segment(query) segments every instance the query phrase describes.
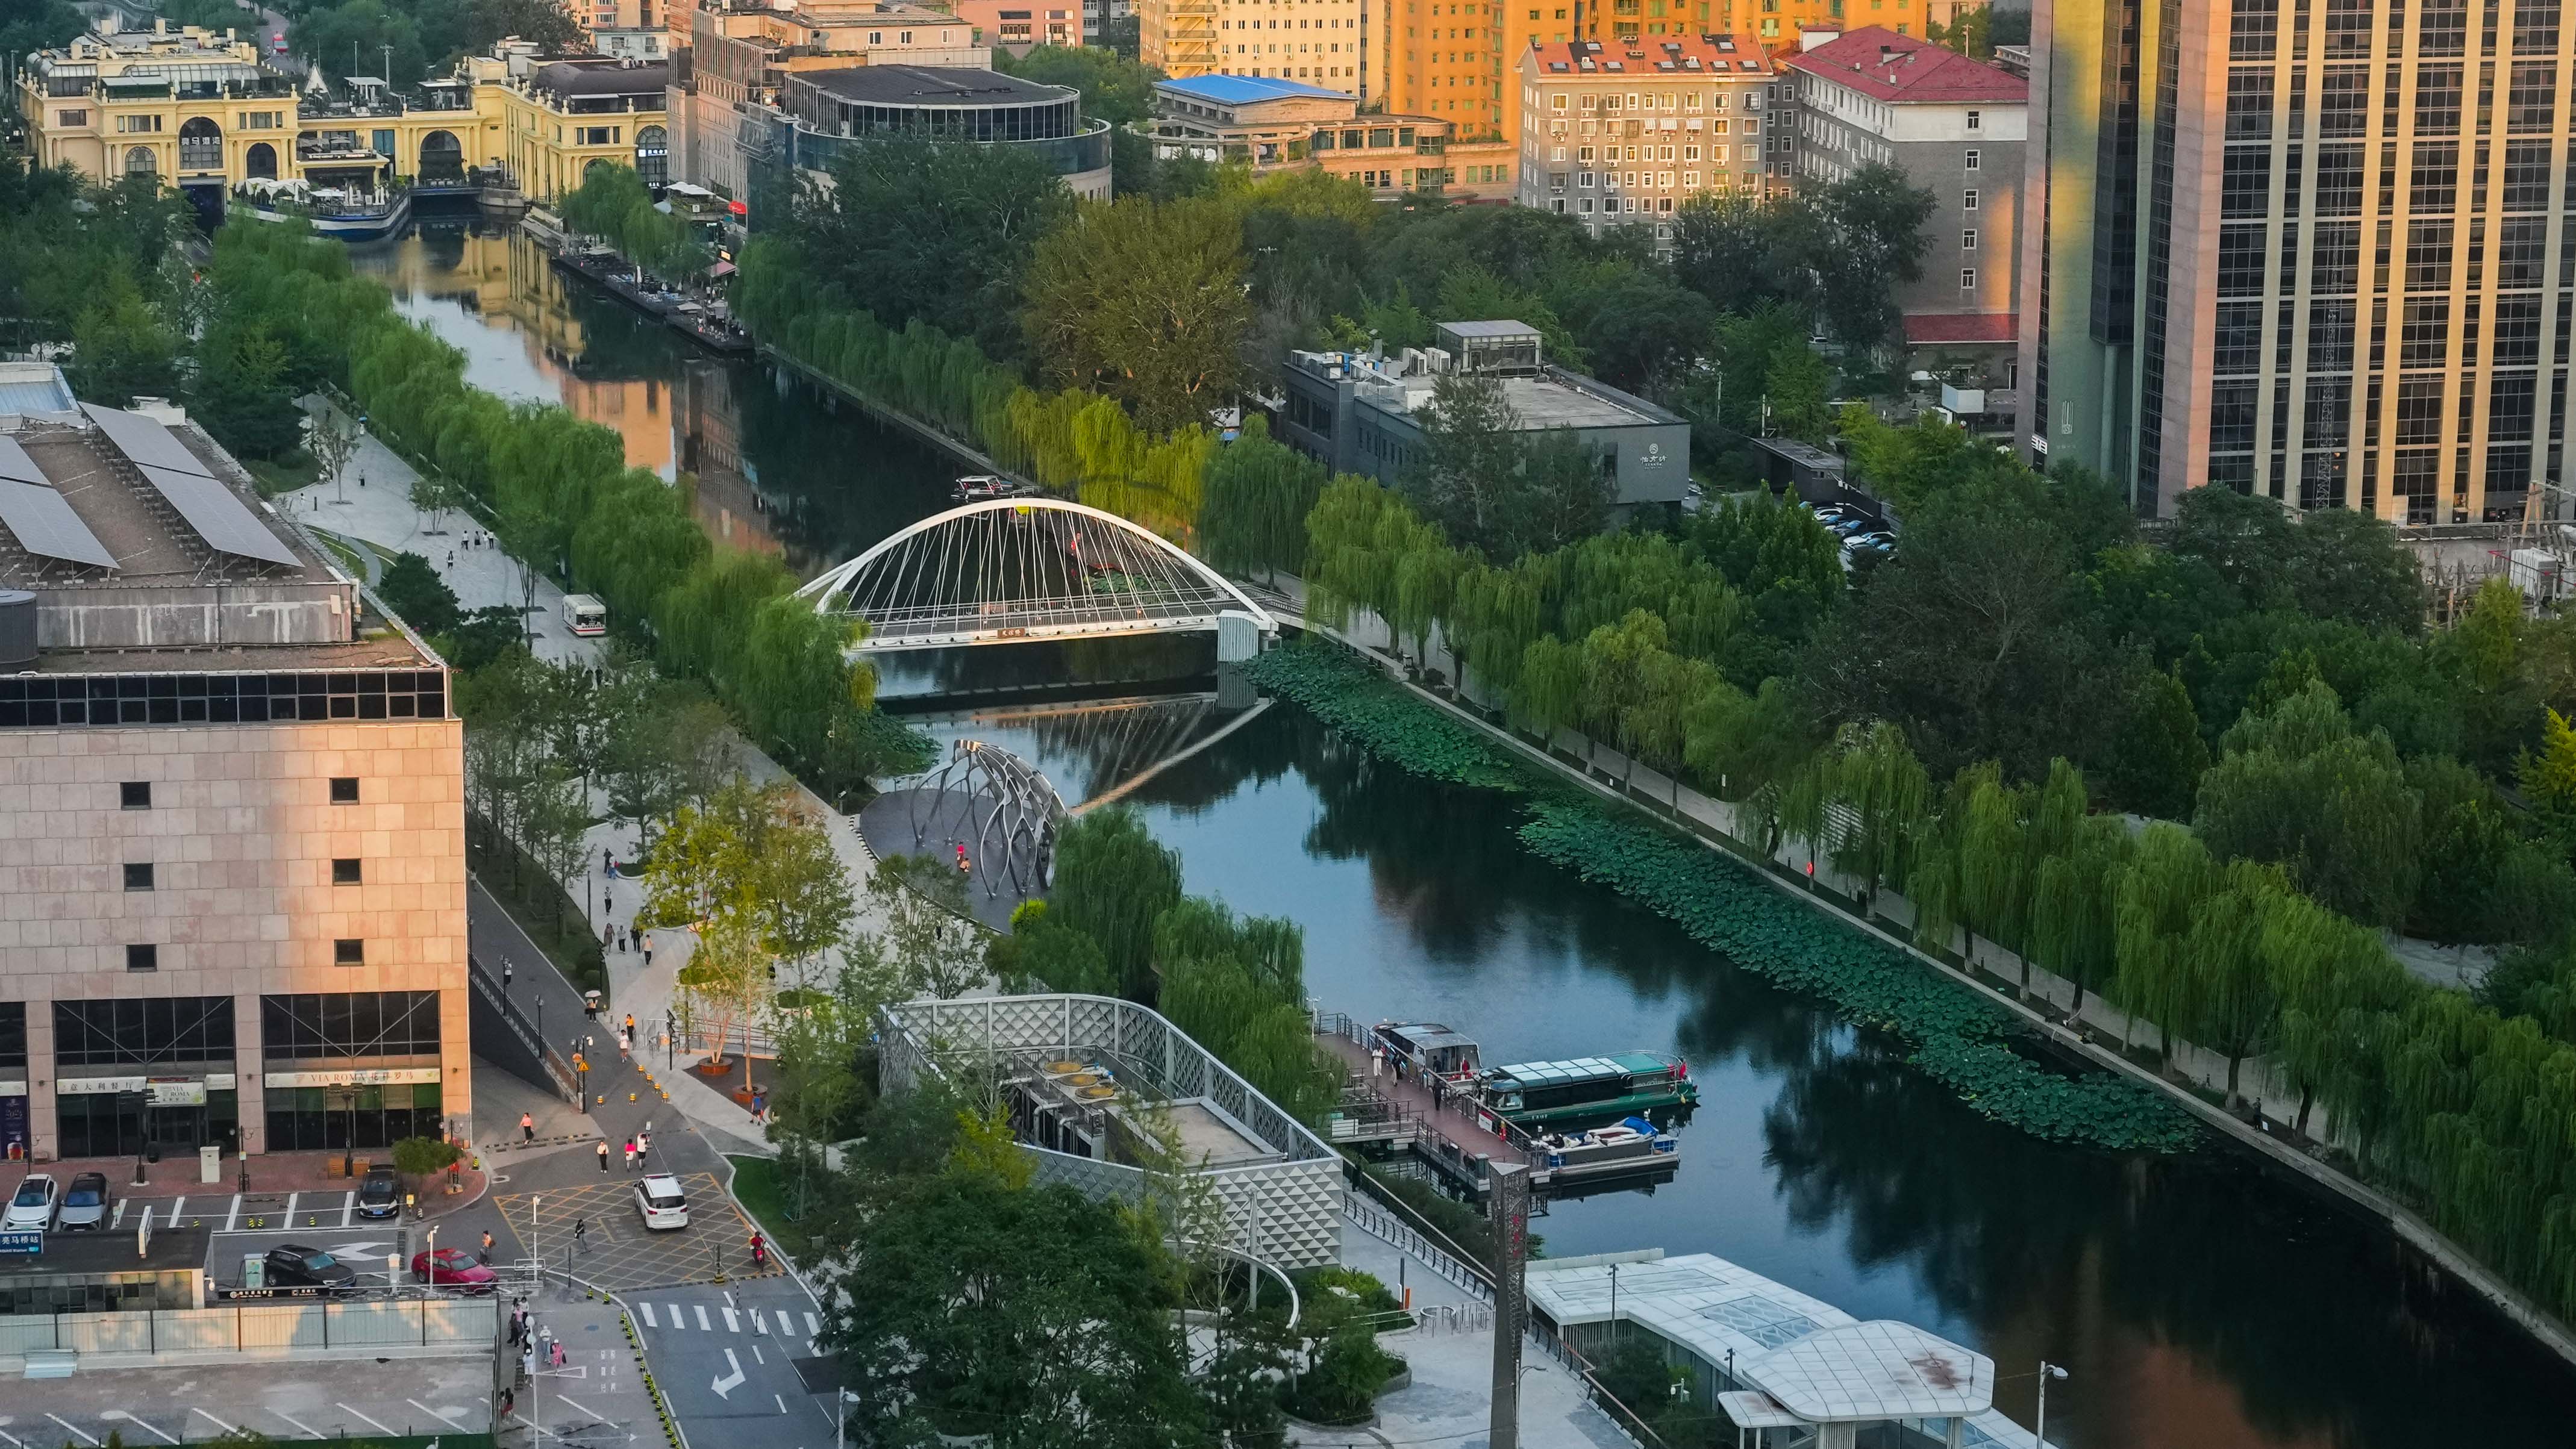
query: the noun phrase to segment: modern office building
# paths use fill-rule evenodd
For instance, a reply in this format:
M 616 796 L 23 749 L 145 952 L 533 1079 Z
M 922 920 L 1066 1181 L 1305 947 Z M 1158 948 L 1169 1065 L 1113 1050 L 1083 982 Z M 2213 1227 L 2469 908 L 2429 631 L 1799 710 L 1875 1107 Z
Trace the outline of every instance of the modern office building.
M 13 424 L 0 438 L 0 1140 L 37 1160 L 221 1147 L 246 1152 L 383 1146 L 406 1136 L 466 1132 L 470 1110 L 461 725 L 452 712 L 447 667 L 263 503 L 230 459 L 192 427 L 164 425 L 153 409 L 70 408 L 58 382 L 0 379 Z
M 1466 201 L 1511 200 L 1512 161 L 1500 141 L 1459 142 L 1450 123 L 1435 117 L 1359 112 L 1356 96 L 1293 81 L 1244 76 L 1209 75 L 1155 83 L 1152 107 L 1155 149 L 1158 159 L 1190 157 L 1218 163 L 1247 165 L 1257 173 L 1296 168 L 1315 169 L 1365 185 L 1382 201 L 1424 194 Z
M 840 69 L 792 72 L 785 76 L 778 106 L 742 107 L 739 121 L 745 157 L 758 171 L 753 180 L 781 180 L 794 169 L 825 174 L 844 149 L 898 137 L 924 137 L 1022 149 L 1045 160 L 1079 197 L 1105 199 L 1110 195 L 1111 143 L 1107 122 L 1083 117 L 1077 89 L 1035 83 L 984 69 L 873 65 Z
M 1367 101 L 1380 94 L 1368 65 L 1366 28 L 1373 5 L 1366 0 L 1140 0 L 1136 7 L 1141 61 L 1179 79 L 1214 73 L 1296 80 L 1349 92 Z
M 1783 58 L 1784 86 L 1774 125 L 1788 137 L 1797 185 L 1831 184 L 1872 163 L 1892 166 L 1935 199 L 1921 277 L 1896 289 L 1908 346 L 1965 355 L 1992 354 L 1994 387 L 2009 387 L 2018 332 L 2016 315 L 2028 90 L 2027 81 L 1919 38 L 1872 25 Z
M 1673 211 L 1696 192 L 1711 191 L 1757 196 L 1785 185 L 1784 129 L 1771 104 L 1782 84 L 1769 53 L 1749 36 L 1713 35 L 1629 42 L 1584 41 L 1533 46 L 1520 58 L 1521 160 L 1518 197 L 1522 204 L 1574 216 L 1595 234 L 1616 226 L 1650 225 L 1659 244 L 1670 243 Z
M 1689 423 L 1663 407 L 1544 362 L 1539 331 L 1516 320 L 1445 322 L 1436 328 L 1439 346 L 1404 350 L 1398 355 L 1291 351 L 1283 376 L 1285 403 L 1278 418 L 1280 438 L 1340 472 L 1364 474 L 1393 486 L 1421 460 L 1425 437 L 1421 416 L 1432 406 L 1439 377 L 1451 371 L 1496 377 L 1524 432 L 1571 428 L 1614 482 L 1613 506 L 1623 512 L 1644 504 L 1678 504 L 1689 482 Z
M 706 0 L 679 0 L 667 6 L 674 69 L 667 108 L 672 118 L 672 179 L 710 188 L 737 201 L 749 197 L 752 168 L 762 161 L 785 78 L 795 72 L 890 64 L 933 67 L 982 67 L 990 61 L 990 45 L 977 43 L 975 24 L 951 12 L 886 0 Z
M 2143 514 L 2170 514 L 2185 488 L 2216 483 L 2301 508 L 2350 507 L 2415 524 L 2520 516 L 2534 482 L 2562 477 L 2576 252 L 2567 233 L 2570 37 L 2557 0 L 2502 0 L 2479 11 L 2458 0 L 2410 5 L 2196 0 L 2160 8 L 2082 0 L 2036 0 L 2030 80 L 2034 121 L 2026 194 L 2047 186 L 2041 224 L 2025 229 L 2019 431 L 2034 454 L 2084 464 L 2119 482 Z

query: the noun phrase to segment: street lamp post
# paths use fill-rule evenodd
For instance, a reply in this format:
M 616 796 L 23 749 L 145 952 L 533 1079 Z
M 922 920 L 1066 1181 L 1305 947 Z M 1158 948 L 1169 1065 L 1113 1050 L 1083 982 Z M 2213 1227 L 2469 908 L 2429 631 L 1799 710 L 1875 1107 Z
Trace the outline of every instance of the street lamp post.
M 1619 1322 L 1617 1310 L 1618 1280 L 1619 1265 L 1614 1263 L 1609 1266 L 1610 1290 L 1610 1324 L 1614 1347 L 1619 1337 Z
M 2041 1449 L 2046 1449 L 2045 1433 L 2047 1385 L 2051 1379 L 2064 1380 L 2068 1377 L 2068 1371 L 2043 1359 L 2039 1365 L 2038 1400 L 2034 1436 Z

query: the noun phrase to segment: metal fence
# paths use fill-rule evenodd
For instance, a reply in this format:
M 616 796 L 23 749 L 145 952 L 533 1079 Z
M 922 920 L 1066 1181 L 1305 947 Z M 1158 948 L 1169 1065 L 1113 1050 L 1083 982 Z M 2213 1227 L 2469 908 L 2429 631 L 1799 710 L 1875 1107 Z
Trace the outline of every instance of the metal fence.
M 1493 1294 L 1492 1279 L 1482 1268 L 1447 1251 L 1420 1232 L 1369 1201 L 1345 1191 L 1342 1202 L 1342 1214 L 1353 1225 L 1429 1266 L 1434 1272 L 1481 1302 L 1490 1302 Z
M 425 1299 L 287 1304 L 234 1304 L 201 1309 L 0 1316 L 0 1358 L 62 1349 L 82 1354 L 263 1353 L 302 1349 L 488 1348 L 499 1330 L 499 1300 Z

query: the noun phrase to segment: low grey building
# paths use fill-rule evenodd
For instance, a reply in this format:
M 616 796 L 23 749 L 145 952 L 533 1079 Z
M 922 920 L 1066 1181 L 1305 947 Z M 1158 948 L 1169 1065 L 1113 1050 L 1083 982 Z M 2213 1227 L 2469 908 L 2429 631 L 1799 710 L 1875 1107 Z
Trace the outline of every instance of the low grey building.
M 1445 322 L 1436 328 L 1440 345 L 1387 357 L 1374 353 L 1292 352 L 1284 376 L 1286 398 L 1279 436 L 1340 472 L 1359 473 L 1393 485 L 1420 460 L 1426 438 L 1420 416 L 1429 409 L 1438 377 L 1452 372 L 1496 376 L 1524 431 L 1571 428 L 1616 480 L 1615 506 L 1679 503 L 1689 482 L 1689 423 L 1671 411 L 1593 379 L 1545 363 L 1539 331 L 1516 320 Z
M 957 140 L 1022 149 L 1042 157 L 1080 198 L 1104 200 L 1110 195 L 1111 143 L 1108 122 L 1083 116 L 1077 89 L 1034 83 L 985 69 L 861 64 L 839 69 L 788 72 L 777 108 L 746 107 L 742 132 L 746 156 L 755 163 L 827 174 L 842 148 L 897 137 Z

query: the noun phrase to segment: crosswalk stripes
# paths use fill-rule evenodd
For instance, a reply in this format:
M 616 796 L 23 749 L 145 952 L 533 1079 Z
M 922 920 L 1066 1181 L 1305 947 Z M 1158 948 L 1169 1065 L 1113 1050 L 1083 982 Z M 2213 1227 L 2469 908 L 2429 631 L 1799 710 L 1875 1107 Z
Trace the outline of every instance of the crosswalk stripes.
M 758 1334 L 766 1334 L 768 1329 L 762 1314 L 757 1308 L 749 1310 L 753 1333 Z
M 648 1302 L 639 1302 L 639 1307 L 648 1328 L 658 1328 L 659 1326 L 654 1314 L 653 1305 Z
M 807 1310 L 804 1314 L 808 1337 L 814 1337 L 819 1335 L 819 1323 L 816 1313 Z
M 706 1308 L 703 1304 L 694 1305 L 698 1326 L 701 1331 L 712 1331 Z
M 729 1306 L 722 1310 L 729 1332 L 740 1332 L 739 1320 L 735 1309 Z

